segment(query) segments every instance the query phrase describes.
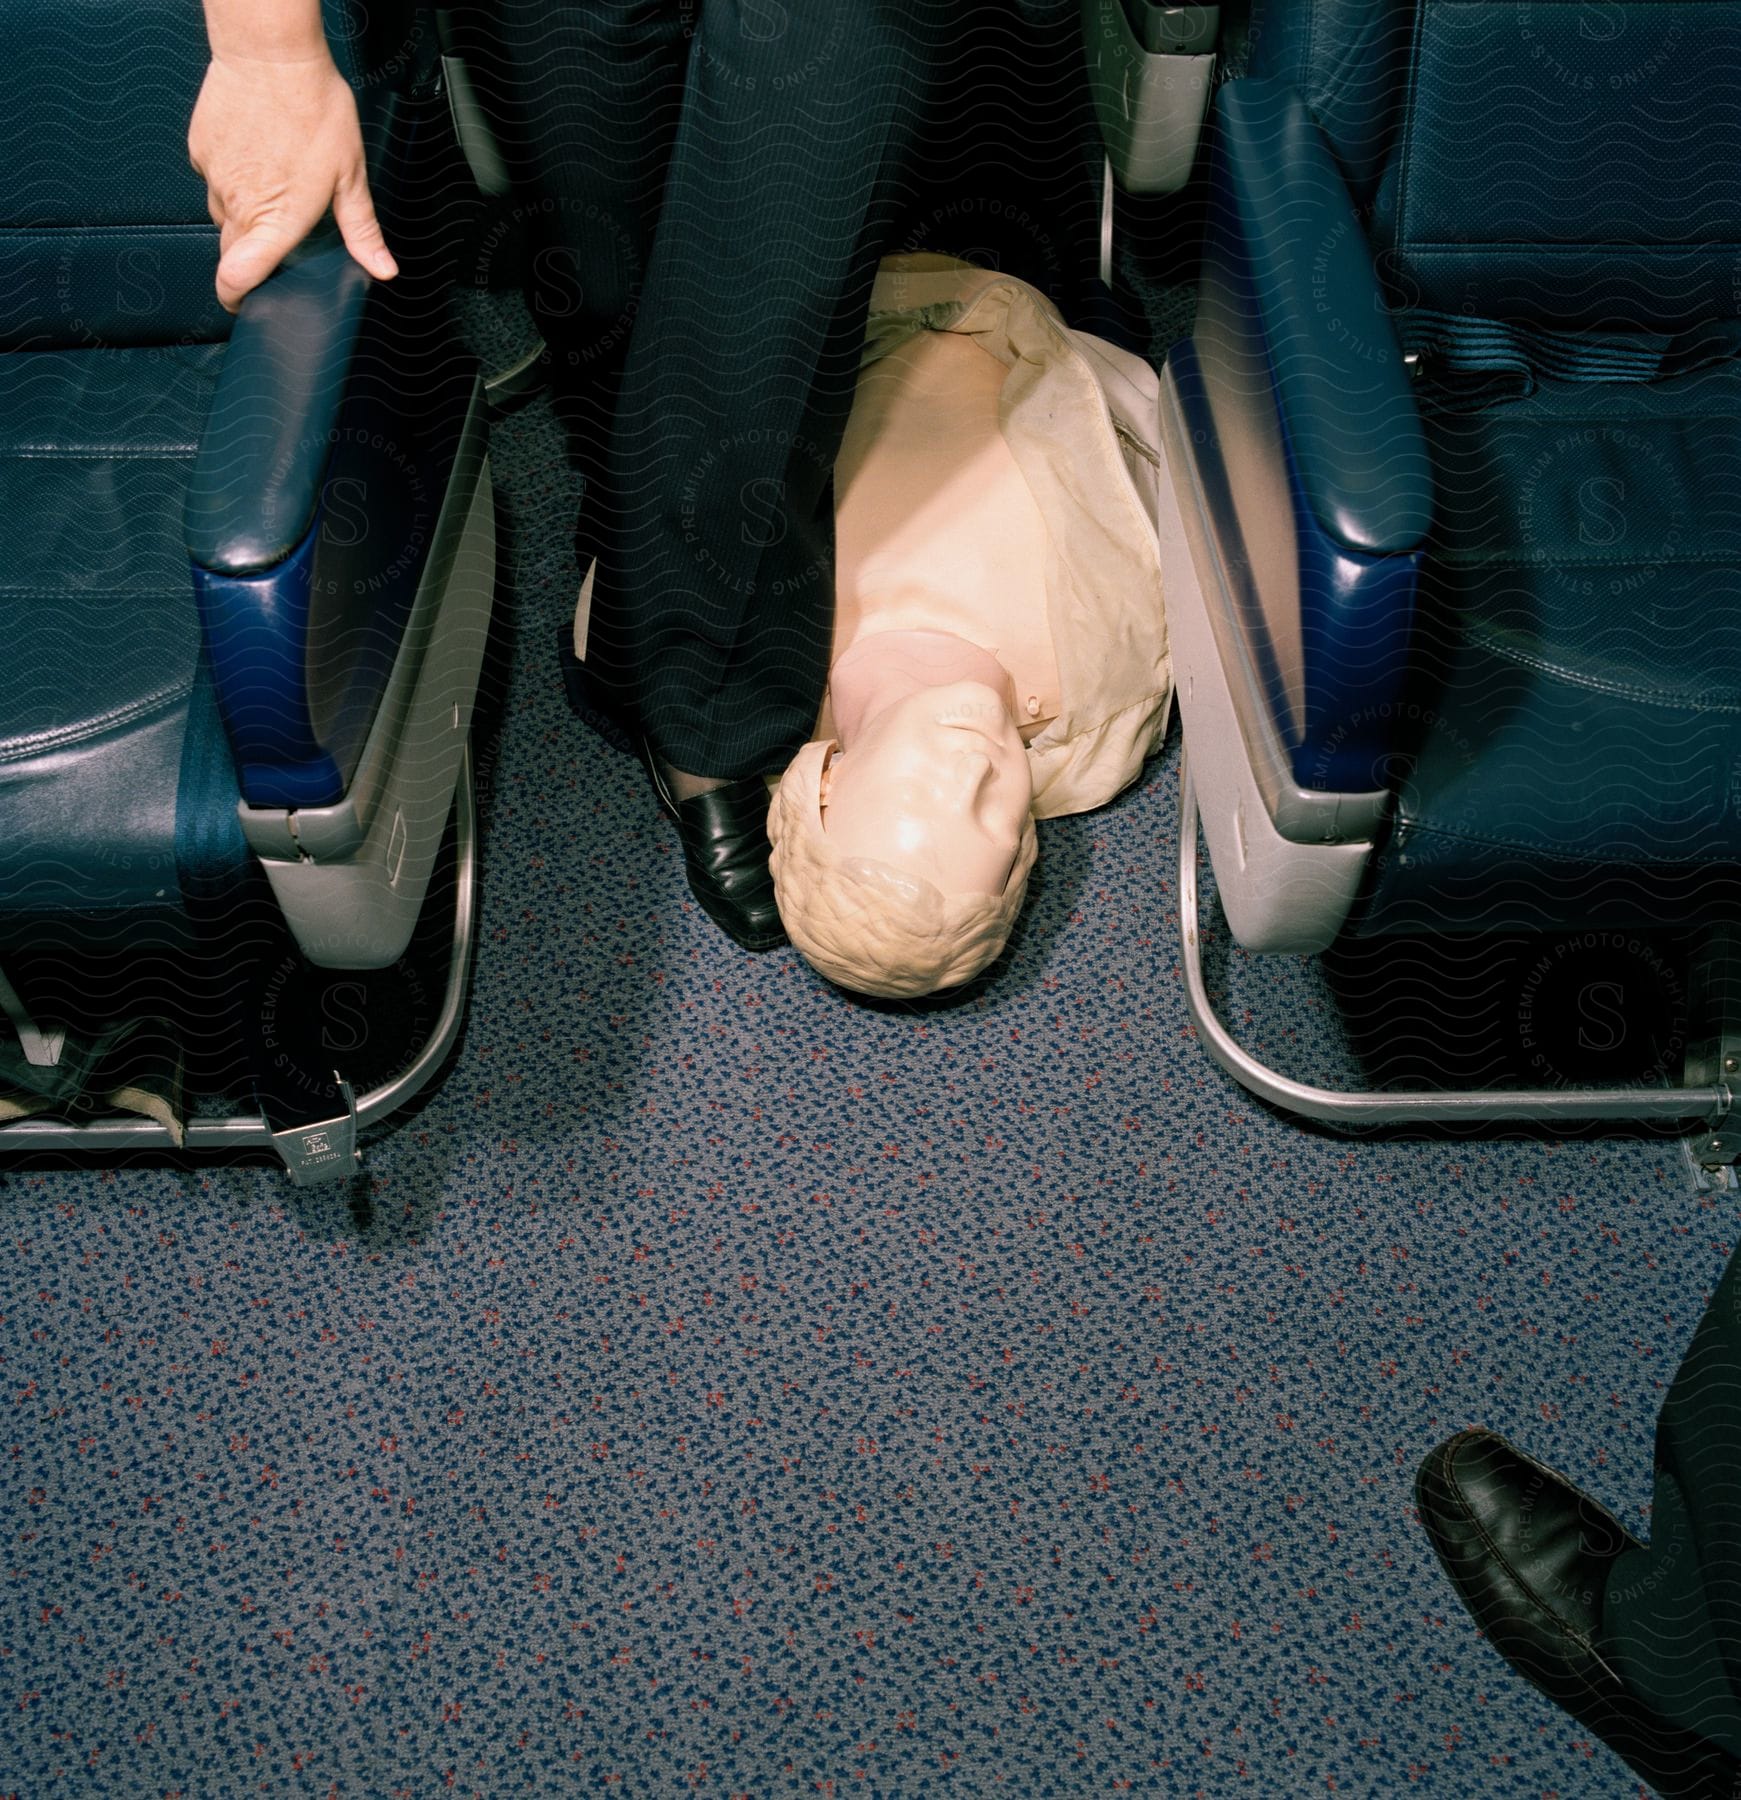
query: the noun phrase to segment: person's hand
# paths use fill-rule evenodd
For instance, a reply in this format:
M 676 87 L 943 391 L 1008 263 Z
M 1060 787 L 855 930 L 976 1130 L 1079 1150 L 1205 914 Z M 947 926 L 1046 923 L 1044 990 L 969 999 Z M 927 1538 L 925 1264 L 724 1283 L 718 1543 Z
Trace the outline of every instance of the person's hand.
M 221 230 L 216 289 L 224 308 L 235 312 L 245 294 L 267 278 L 331 207 L 337 227 L 353 257 L 373 276 L 389 280 L 398 270 L 377 221 L 368 188 L 355 98 L 329 55 L 282 61 L 212 60 L 190 123 L 188 146 L 193 167 L 206 179 L 210 214 Z

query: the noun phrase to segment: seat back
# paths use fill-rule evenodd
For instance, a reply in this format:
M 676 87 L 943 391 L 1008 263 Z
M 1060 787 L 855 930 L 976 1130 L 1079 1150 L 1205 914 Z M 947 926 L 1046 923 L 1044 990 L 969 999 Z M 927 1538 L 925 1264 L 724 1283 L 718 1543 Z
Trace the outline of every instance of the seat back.
M 190 0 L 0 0 L 0 351 L 210 342 L 227 338 L 231 321 L 216 299 L 212 278 L 219 232 L 208 214 L 204 182 L 189 165 L 186 133 L 209 59 L 200 8 Z M 323 0 L 328 41 L 344 74 L 361 96 L 405 68 L 434 24 L 428 11 L 405 5 Z
M 1253 33 L 1253 72 L 1281 76 L 1298 90 L 1329 140 L 1359 205 L 1372 207 L 1374 245 L 1396 306 L 1546 324 L 1562 329 L 1675 331 L 1741 313 L 1736 271 L 1741 238 L 1741 4 L 1721 0 L 1263 0 Z
M 218 233 L 207 212 L 203 183 L 188 164 L 187 125 L 208 59 L 199 9 L 176 0 L 82 0 L 76 7 L 45 0 L 0 0 L 0 351 L 219 339 L 227 334 L 229 318 L 216 302 L 211 276 Z

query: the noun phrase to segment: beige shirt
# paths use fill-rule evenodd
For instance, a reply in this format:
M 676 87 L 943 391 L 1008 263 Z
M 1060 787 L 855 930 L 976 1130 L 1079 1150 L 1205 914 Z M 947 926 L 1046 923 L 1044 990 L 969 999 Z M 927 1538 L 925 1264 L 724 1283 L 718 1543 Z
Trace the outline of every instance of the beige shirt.
M 834 473 L 836 540 L 832 675 L 818 736 L 836 735 L 831 712 L 847 653 L 866 639 L 886 632 L 948 633 L 993 653 L 1012 679 L 1018 721 L 1027 740 L 1058 715 L 1062 692 L 1046 602 L 1046 521 L 1009 447 L 999 417 L 1007 369 L 968 333 L 926 330 L 909 336 L 862 370 Z
M 885 260 L 874 287 L 859 392 L 837 468 L 837 602 L 833 656 L 877 629 L 948 629 L 995 652 L 1012 677 L 1040 818 L 1104 805 L 1133 779 L 1164 738 L 1172 694 L 1156 526 L 1159 470 L 1158 380 L 1147 362 L 1087 334 L 1071 332 L 1045 297 L 1020 280 L 936 255 Z M 950 333 L 975 346 L 974 358 L 923 338 Z
M 951 629 L 995 652 L 1011 674 L 1033 779 L 1035 816 L 1057 816 L 1100 807 L 1133 781 L 1165 737 L 1172 689 L 1156 525 L 1160 467 L 1157 375 L 1145 361 L 1086 333 L 1072 332 L 1041 293 L 1017 279 L 942 256 L 921 253 L 885 259 L 874 286 L 862 367 L 865 372 L 904 346 L 908 367 L 894 383 L 862 382 L 861 398 L 882 406 L 922 374 L 928 362 L 916 340 L 931 332 L 969 338 L 998 370 L 994 383 L 967 383 L 955 425 L 973 441 L 970 481 L 913 440 L 890 448 L 917 450 L 924 467 L 908 486 L 919 502 L 909 523 L 877 549 L 852 515 L 854 474 L 878 450 L 875 414 L 856 406 L 841 453 L 836 513 L 844 513 L 842 562 L 831 661 L 871 629 Z M 574 620 L 575 655 L 585 656 L 594 571 L 588 569 Z M 996 413 L 1005 451 L 991 453 L 978 435 L 977 393 Z M 959 608 L 953 624 L 935 613 L 940 594 Z M 818 734 L 833 736 L 825 702 Z

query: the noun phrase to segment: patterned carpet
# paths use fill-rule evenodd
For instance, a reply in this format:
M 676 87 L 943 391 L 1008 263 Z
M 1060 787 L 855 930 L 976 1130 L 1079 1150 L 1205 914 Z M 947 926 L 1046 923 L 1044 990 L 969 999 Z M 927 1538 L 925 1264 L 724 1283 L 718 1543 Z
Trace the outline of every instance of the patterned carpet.
M 511 671 L 499 741 L 486 749 L 483 922 L 470 1024 L 458 1061 L 420 1112 L 372 1145 L 364 1194 L 293 1190 L 266 1168 L 3 1174 L 0 1337 L 9 1407 L 0 1655 L 0 1791 L 22 1795 L 501 1795 L 575 1787 L 620 1794 L 1216 1793 L 1625 1796 L 1638 1788 L 1618 1761 L 1509 1675 L 1458 1610 L 1411 1515 L 1411 1474 L 1426 1448 L 1464 1422 L 1488 1422 L 1559 1465 L 1644 1529 L 1656 1404 L 1735 1236 L 1734 1199 L 1694 1193 L 1673 1146 L 1622 1141 L 1343 1141 L 1271 1117 L 1209 1064 L 1187 1025 L 1175 944 L 1176 740 L 1139 789 L 1102 814 L 1044 825 L 1039 878 L 1015 951 L 963 1000 L 925 1007 L 866 1007 L 824 987 L 792 954 L 740 955 L 688 901 L 676 846 L 632 765 L 573 722 L 555 680 L 553 644 L 576 587 L 568 535 L 577 495 L 543 399 L 497 427 Z M 1304 967 L 1232 957 L 1228 1010 L 1245 1034 L 1323 1064 L 1336 1046 Z

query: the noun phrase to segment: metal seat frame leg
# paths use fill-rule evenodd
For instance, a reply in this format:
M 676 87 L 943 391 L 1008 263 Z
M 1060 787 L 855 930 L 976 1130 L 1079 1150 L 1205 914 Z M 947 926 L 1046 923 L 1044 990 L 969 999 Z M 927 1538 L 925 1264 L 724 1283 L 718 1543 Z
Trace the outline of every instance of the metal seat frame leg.
M 1202 967 L 1202 928 L 1198 881 L 1198 811 L 1187 755 L 1182 748 L 1178 888 L 1181 954 L 1189 1013 L 1210 1056 L 1248 1091 L 1282 1110 L 1334 1126 L 1527 1123 L 1546 1124 L 1610 1121 L 1669 1126 L 1699 1122 L 1703 1128 L 1688 1148 L 1697 1161 L 1709 1145 L 1715 1164 L 1731 1161 L 1734 1133 L 1724 1129 L 1734 1101 L 1728 1077 L 1741 1065 L 1741 1048 L 1719 1041 L 1714 1054 L 1689 1061 L 1689 1086 L 1447 1091 L 1419 1090 L 1387 1091 L 1326 1089 L 1301 1083 L 1264 1065 L 1233 1038 L 1210 1002 Z
M 164 1125 L 148 1118 L 106 1118 L 80 1124 L 50 1118 L 26 1117 L 0 1128 L 0 1158 L 53 1154 L 275 1151 L 297 1184 L 348 1178 L 357 1165 L 356 1133 L 384 1119 L 412 1100 L 436 1073 L 459 1036 L 464 1017 L 476 928 L 477 880 L 477 819 L 470 744 L 463 753 L 455 799 L 455 903 L 446 981 L 436 1024 L 418 1055 L 392 1079 L 354 1099 L 351 1109 L 340 1118 L 276 1134 L 261 1114 L 209 1119 L 189 1118 L 180 1145 Z M 301 1141 L 309 1136 L 324 1140 L 312 1146 Z

